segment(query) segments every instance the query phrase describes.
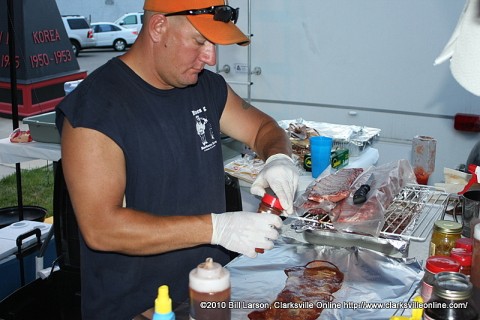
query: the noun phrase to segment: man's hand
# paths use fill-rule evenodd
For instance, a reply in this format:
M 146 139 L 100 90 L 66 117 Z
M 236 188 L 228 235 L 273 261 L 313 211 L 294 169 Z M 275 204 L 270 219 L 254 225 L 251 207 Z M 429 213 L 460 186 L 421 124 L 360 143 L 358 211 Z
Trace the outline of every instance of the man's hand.
M 266 161 L 264 167 L 252 185 L 250 192 L 261 197 L 266 193 L 265 188 L 270 187 L 275 194 L 279 199 L 282 206 L 288 214 L 293 214 L 293 203 L 298 182 L 299 176 L 298 169 L 291 158 L 284 154 L 276 154 L 269 157 Z
M 221 214 L 216 214 L 212 213 L 212 222 L 213 230 L 211 244 L 220 245 L 229 250 L 243 254 L 254 259 L 257 255 L 255 248 L 272 249 L 274 245 L 272 241 L 278 239 L 279 233 L 276 228 L 282 227 L 282 220 L 278 216 L 267 213 L 256 213 L 240 211 L 238 212 L 229 212 Z

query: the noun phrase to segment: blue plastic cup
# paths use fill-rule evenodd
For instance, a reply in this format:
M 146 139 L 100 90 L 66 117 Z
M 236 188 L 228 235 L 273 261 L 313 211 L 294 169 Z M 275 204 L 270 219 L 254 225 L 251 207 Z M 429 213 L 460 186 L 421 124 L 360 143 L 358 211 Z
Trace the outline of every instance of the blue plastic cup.
M 312 175 L 313 178 L 317 178 L 330 164 L 331 152 L 333 140 L 332 138 L 323 136 L 316 136 L 310 138 L 310 144 Z

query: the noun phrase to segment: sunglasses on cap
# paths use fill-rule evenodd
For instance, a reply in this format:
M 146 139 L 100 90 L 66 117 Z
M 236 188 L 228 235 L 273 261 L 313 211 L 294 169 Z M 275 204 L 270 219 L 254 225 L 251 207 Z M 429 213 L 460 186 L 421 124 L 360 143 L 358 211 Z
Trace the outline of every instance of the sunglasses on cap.
M 221 21 L 227 23 L 231 21 L 236 24 L 239 14 L 239 8 L 234 8 L 230 6 L 226 5 L 221 5 L 219 6 L 214 6 L 201 9 L 194 9 L 176 12 L 170 13 L 166 13 L 165 16 L 188 15 L 195 15 L 212 14 L 215 21 Z

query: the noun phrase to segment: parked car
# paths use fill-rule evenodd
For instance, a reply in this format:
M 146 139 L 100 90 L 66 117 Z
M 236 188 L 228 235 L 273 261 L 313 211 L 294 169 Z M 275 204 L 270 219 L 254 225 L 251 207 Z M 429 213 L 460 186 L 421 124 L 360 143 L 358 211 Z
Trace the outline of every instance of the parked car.
M 78 15 L 63 15 L 62 19 L 70 41 L 72 45 L 72 50 L 76 57 L 82 49 L 94 47 L 96 46 L 96 40 L 94 35 L 94 31 L 89 24 L 85 17 Z
M 116 20 L 113 22 L 119 25 L 130 29 L 134 29 L 138 31 L 139 32 L 143 24 L 143 22 L 144 12 L 133 12 L 129 13 L 126 13 Z
M 99 22 L 95 23 L 90 24 L 94 30 L 96 37 L 96 47 L 111 47 L 117 51 L 123 51 L 134 43 L 138 35 L 137 31 L 133 29 L 128 29 L 121 26 L 117 24 L 109 22 Z

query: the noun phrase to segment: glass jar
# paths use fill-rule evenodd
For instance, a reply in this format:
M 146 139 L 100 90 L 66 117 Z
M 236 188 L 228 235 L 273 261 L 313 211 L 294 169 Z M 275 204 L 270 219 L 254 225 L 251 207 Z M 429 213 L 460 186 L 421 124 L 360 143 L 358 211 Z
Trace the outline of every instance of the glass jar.
M 462 224 L 452 221 L 443 220 L 439 220 L 434 223 L 433 231 L 431 239 L 429 252 L 429 256 L 437 256 L 441 255 L 445 256 L 449 256 L 451 251 L 455 246 L 457 240 L 461 238 L 462 228 Z
M 423 301 L 428 301 L 432 295 L 432 291 L 434 279 L 434 276 L 439 273 L 447 271 L 454 272 L 458 272 L 460 268 L 460 264 L 450 257 L 444 256 L 432 256 L 426 259 L 425 272 L 422 281 L 420 291 Z
M 434 280 L 432 297 L 424 306 L 424 320 L 448 320 L 452 319 L 467 320 L 476 320 L 478 317 L 478 312 L 471 300 L 473 289 L 473 287 L 466 276 L 457 272 L 441 272 L 436 275 Z
M 450 254 L 451 259 L 452 258 L 460 264 L 460 267 L 459 272 L 466 275 L 468 277 L 469 277 L 471 272 L 472 258 L 472 252 L 468 252 L 466 249 L 458 248 L 453 248 Z
M 265 193 L 259 205 L 257 212 L 260 213 L 269 213 L 273 214 L 278 215 L 280 216 L 283 212 L 284 210 L 280 203 L 279 199 L 267 193 Z M 260 248 L 256 248 L 255 251 L 258 253 L 264 253 L 264 249 Z

